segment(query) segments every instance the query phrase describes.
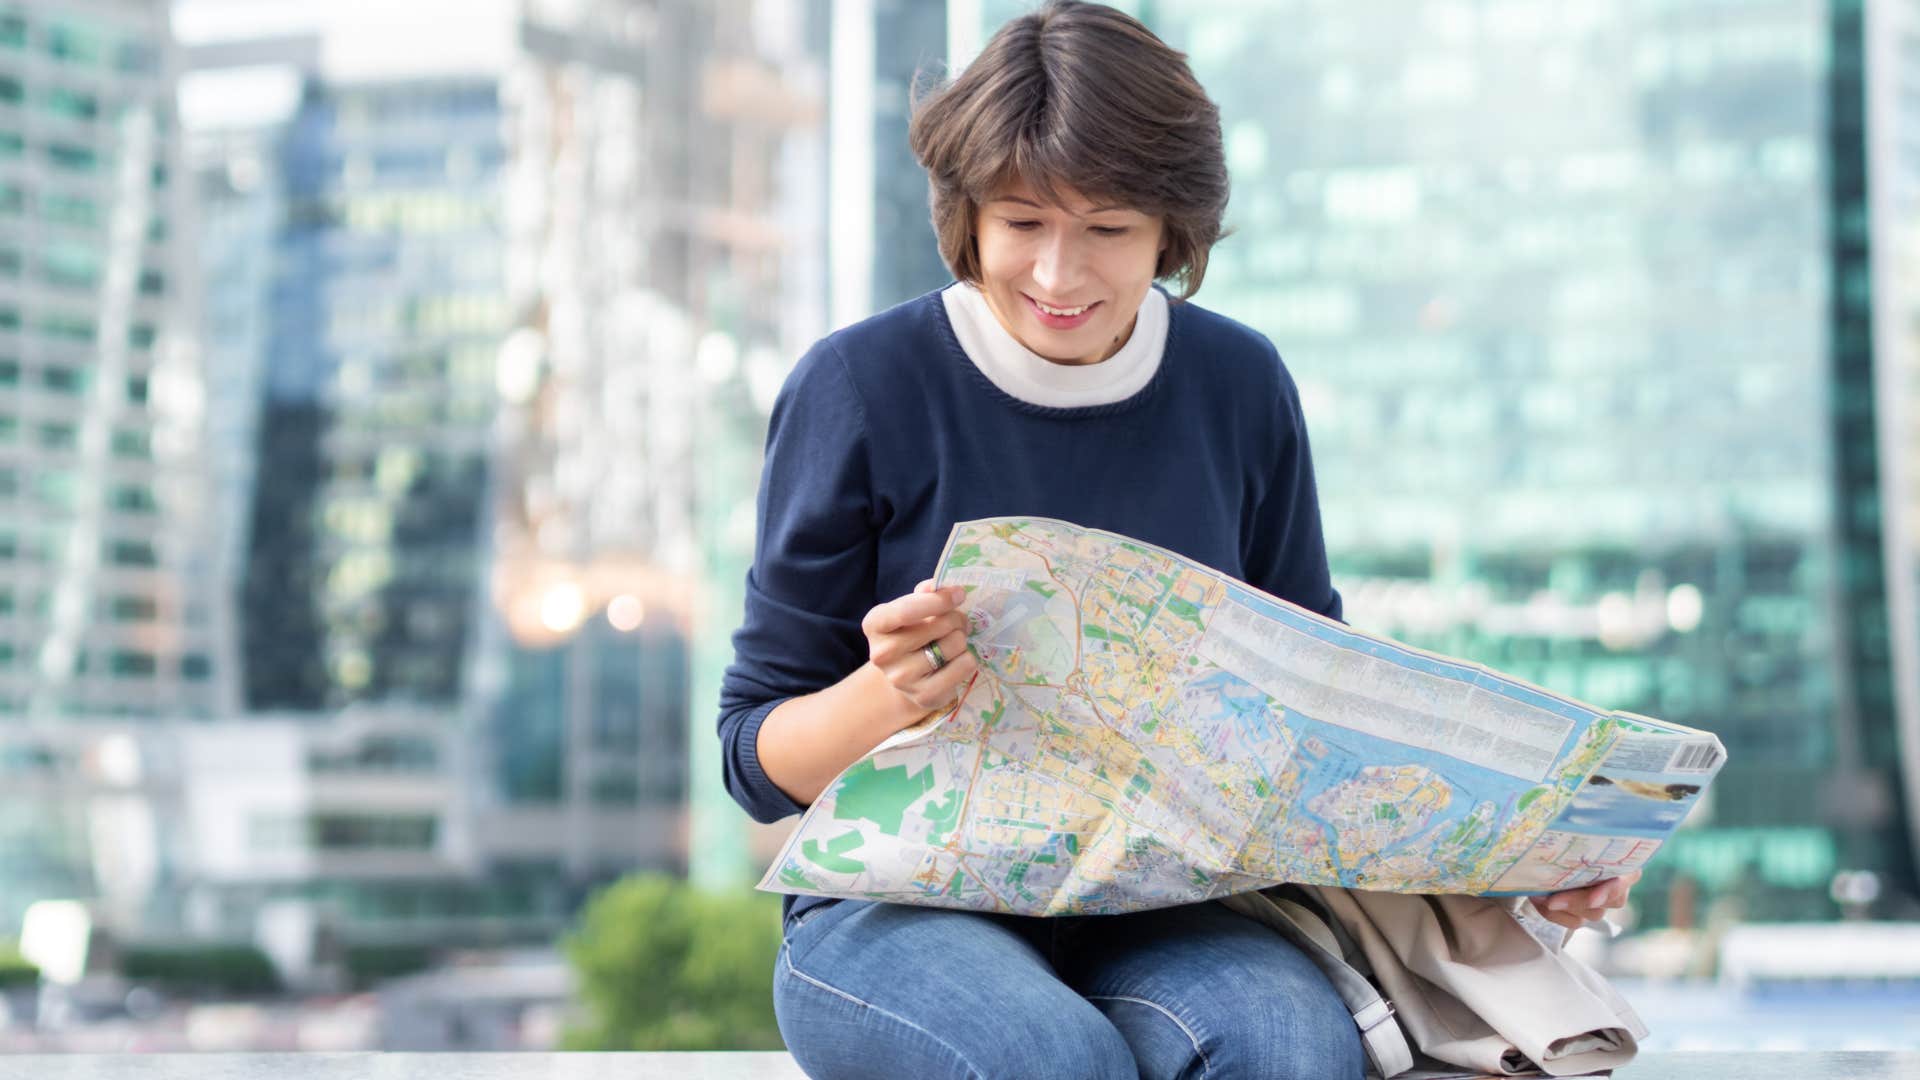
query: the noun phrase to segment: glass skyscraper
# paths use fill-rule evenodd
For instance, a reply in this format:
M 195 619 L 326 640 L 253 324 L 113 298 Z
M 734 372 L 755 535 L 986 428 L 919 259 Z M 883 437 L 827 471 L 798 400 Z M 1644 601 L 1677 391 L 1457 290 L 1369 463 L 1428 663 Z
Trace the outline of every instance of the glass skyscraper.
M 1732 755 L 1707 810 L 1660 855 L 1637 895 L 1651 922 L 1667 918 L 1666 896 L 1680 880 L 1740 898 L 1748 917 L 1825 915 L 1835 870 L 1875 869 L 1898 895 L 1914 893 L 1913 846 L 1904 818 L 1883 544 L 1873 313 L 1872 237 L 1897 226 L 1870 214 L 1862 6 L 1813 0 L 1583 5 L 1418 0 L 1182 2 L 1123 3 L 1189 58 L 1221 110 L 1235 189 L 1200 301 L 1267 332 L 1299 381 L 1310 425 L 1333 570 L 1356 626 L 1488 665 L 1583 699 L 1717 731 Z M 987 32 L 1021 6 L 986 3 Z
M 927 213 L 926 175 L 914 159 L 907 137 L 912 98 L 919 81 L 941 78 L 948 49 L 949 6 L 946 0 L 843 0 L 827 7 L 829 150 L 828 238 L 830 322 L 838 328 L 944 284 L 950 277 L 939 256 Z
M 208 553 L 200 441 L 202 386 L 194 344 L 196 292 L 182 237 L 189 232 L 174 95 L 174 57 L 164 4 L 148 0 L 80 4 L 0 2 L 0 927 L 11 926 L 30 901 L 48 896 L 92 895 L 117 914 L 139 915 L 150 885 L 168 871 L 156 837 L 156 764 L 151 734 L 173 721 L 206 719 L 226 705 L 231 667 L 220 654 L 222 610 L 214 598 L 215 563 Z
M 279 170 L 286 187 L 262 404 L 244 600 L 246 700 L 253 709 L 316 709 L 369 700 L 451 704 L 458 700 L 470 619 L 481 579 L 495 356 L 505 320 L 499 174 L 504 156 L 496 79 L 454 76 L 338 84 L 314 80 L 281 138 Z
M 205 716 L 217 704 L 214 610 L 199 593 L 211 574 L 195 527 L 203 494 L 199 473 L 191 298 L 177 264 L 181 204 L 165 6 L 132 1 L 77 9 L 57 4 L 0 4 L 0 720 Z
M 510 136 L 511 301 L 517 320 L 500 357 L 501 426 L 494 594 L 504 618 L 489 627 L 493 725 L 503 798 L 521 807 L 560 806 L 572 822 L 631 815 L 630 806 L 686 810 L 685 829 L 657 840 L 652 857 L 684 864 L 703 885 L 735 885 L 750 872 L 744 821 L 721 787 L 712 711 L 752 538 L 753 470 L 772 396 L 792 360 L 822 331 L 825 303 L 824 4 L 572 2 L 541 0 L 523 10 L 523 57 L 506 85 Z M 576 873 L 613 871 L 563 843 L 556 852 Z M 611 727 L 610 709 L 638 707 Z
M 926 173 L 914 159 L 907 135 L 916 83 L 945 74 L 940 62 L 948 52 L 948 4 L 941 0 L 873 0 L 874 37 L 880 45 L 875 51 L 873 72 L 874 184 L 874 228 L 884 241 L 875 245 L 872 306 L 876 312 L 945 284 L 951 277 L 940 256 L 928 216 Z

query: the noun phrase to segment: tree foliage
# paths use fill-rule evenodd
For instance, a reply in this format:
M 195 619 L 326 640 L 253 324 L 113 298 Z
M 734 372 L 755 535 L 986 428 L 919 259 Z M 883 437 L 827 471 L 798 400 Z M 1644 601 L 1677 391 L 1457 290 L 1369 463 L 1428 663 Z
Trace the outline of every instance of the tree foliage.
M 778 897 L 755 892 L 712 894 L 662 874 L 633 875 L 603 890 L 590 901 L 563 947 L 577 974 L 586 1022 L 566 1032 L 564 1046 L 581 1050 L 782 1050 L 772 1005 L 772 967 L 781 939 Z
M 37 982 L 39 975 L 37 967 L 20 955 L 15 944 L 10 941 L 0 940 L 0 989 L 18 985 L 29 985 Z
M 123 948 L 120 959 L 120 970 L 129 979 L 166 985 L 182 992 L 257 996 L 273 993 L 280 989 L 279 979 L 268 957 L 256 946 L 240 944 L 195 944 L 163 946 L 130 945 Z

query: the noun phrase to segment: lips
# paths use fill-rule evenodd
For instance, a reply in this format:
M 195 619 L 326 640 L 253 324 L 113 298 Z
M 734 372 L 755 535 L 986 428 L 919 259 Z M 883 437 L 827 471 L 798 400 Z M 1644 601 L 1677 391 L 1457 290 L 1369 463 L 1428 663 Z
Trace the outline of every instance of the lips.
M 1022 297 L 1027 301 L 1030 311 L 1048 328 L 1064 330 L 1078 327 L 1087 321 L 1102 302 L 1096 301 L 1086 305 L 1078 314 L 1070 316 L 1057 315 L 1049 312 L 1042 308 L 1037 300 L 1023 293 Z

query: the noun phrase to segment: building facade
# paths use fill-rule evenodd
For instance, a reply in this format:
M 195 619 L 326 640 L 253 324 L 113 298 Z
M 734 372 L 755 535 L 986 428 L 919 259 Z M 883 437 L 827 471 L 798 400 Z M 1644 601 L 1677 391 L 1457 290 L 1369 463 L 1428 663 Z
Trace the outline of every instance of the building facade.
M 0 713 L 14 720 L 207 715 L 222 701 L 216 673 L 214 609 L 195 594 L 210 579 L 195 529 L 203 492 L 197 481 L 198 376 L 191 333 L 194 292 L 180 262 L 184 214 L 164 6 L 154 3 L 12 4 L 0 10 L 0 403 L 0 535 L 7 579 L 0 587 Z
M 46 895 L 95 895 L 136 916 L 167 867 L 159 850 L 158 801 L 138 795 L 143 765 L 134 731 L 174 720 L 210 717 L 231 703 L 231 668 L 220 655 L 223 611 L 212 599 L 215 570 L 201 525 L 206 494 L 199 443 L 201 388 L 194 337 L 197 291 L 185 255 L 192 233 L 173 98 L 176 60 L 163 3 L 136 0 L 0 3 L 0 925 L 18 918 L 26 903 Z M 102 734 L 84 742 L 66 736 L 87 727 Z
M 279 139 L 279 171 L 285 182 L 286 214 L 275 236 L 276 267 L 256 456 L 260 478 L 253 503 L 242 605 L 247 706 L 252 709 L 320 709 L 367 701 L 456 704 L 483 563 L 488 445 L 494 411 L 494 358 L 505 322 L 499 176 L 504 159 L 496 78 L 449 76 L 338 83 L 316 78 Z
M 1732 755 L 1705 808 L 1656 860 L 1639 895 L 1650 920 L 1667 919 L 1667 895 L 1681 880 L 1739 900 L 1750 917 L 1823 917 L 1836 870 L 1878 871 L 1894 907 L 1914 896 L 1912 690 L 1906 690 L 1907 775 L 1896 704 L 1898 639 L 1913 649 L 1912 555 L 1895 567 L 1910 583 L 1889 588 L 1892 533 L 1887 456 L 1913 453 L 1885 423 L 1899 356 L 1874 347 L 1874 315 L 1900 303 L 1898 282 L 1875 268 L 1876 245 L 1911 227 L 1875 214 L 1866 177 L 1899 143 L 1891 128 L 1871 136 L 1866 105 L 1875 80 L 1898 81 L 1895 48 L 1869 72 L 1863 5 L 1839 0 L 1641 5 L 1200 3 L 1141 2 L 1126 6 L 1185 53 L 1221 109 L 1235 191 L 1200 301 L 1250 323 L 1273 338 L 1299 382 L 1311 431 L 1332 567 L 1355 625 L 1488 665 L 1574 697 L 1716 731 Z M 989 30 L 1016 5 L 986 3 Z

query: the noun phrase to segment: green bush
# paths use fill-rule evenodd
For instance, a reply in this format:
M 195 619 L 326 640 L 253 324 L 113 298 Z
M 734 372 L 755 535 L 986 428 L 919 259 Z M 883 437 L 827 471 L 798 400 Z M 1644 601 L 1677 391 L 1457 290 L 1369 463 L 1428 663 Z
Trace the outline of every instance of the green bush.
M 179 989 L 246 996 L 272 993 L 279 989 L 279 981 L 270 961 L 262 951 L 251 945 L 196 945 L 192 946 L 128 946 L 122 950 L 121 972 L 130 979 L 167 985 Z
M 8 942 L 0 942 L 0 990 L 15 986 L 35 984 L 39 979 L 39 969 L 20 955 L 15 944 Z
M 577 975 L 587 1023 L 566 1033 L 562 1045 L 577 1050 L 783 1050 L 772 1006 L 772 972 L 781 936 L 778 896 L 750 891 L 725 894 L 706 893 L 662 874 L 633 876 L 602 890 L 587 906 L 563 947 Z
M 373 946 L 348 946 L 344 951 L 344 965 L 351 985 L 357 989 L 367 989 L 384 980 L 415 973 L 427 969 L 433 964 L 435 953 L 431 947 L 418 945 L 399 945 Z

